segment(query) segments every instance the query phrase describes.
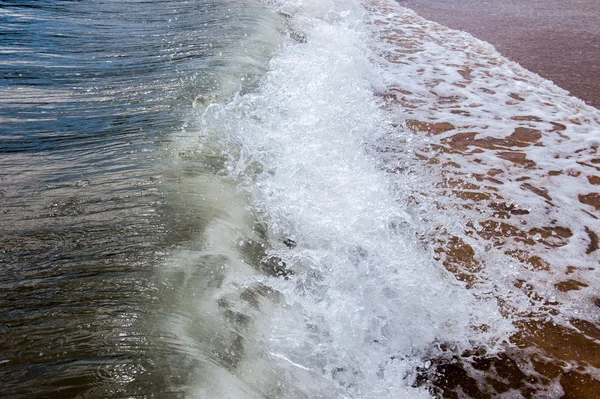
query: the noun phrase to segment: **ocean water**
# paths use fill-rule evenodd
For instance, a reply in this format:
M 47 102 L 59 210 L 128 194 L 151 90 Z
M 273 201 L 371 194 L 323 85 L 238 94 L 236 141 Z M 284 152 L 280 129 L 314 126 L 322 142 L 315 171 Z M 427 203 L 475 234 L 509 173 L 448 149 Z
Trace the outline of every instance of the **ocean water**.
M 135 0 L 57 1 L 0 1 L 0 103 L 0 397 L 355 398 L 501 398 L 594 397 L 600 383 L 599 215 L 600 207 L 600 112 L 500 55 L 489 44 L 423 19 L 391 0 Z

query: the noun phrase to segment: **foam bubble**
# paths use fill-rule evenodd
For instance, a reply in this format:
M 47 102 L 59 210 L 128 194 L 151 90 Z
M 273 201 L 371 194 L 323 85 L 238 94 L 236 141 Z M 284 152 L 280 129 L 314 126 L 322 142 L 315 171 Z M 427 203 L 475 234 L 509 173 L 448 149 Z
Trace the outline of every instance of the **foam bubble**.
M 302 10 L 304 43 L 289 43 L 273 61 L 256 91 L 238 96 L 228 104 L 210 106 L 202 117 L 206 134 L 222 134 L 222 142 L 231 157 L 228 168 L 231 176 L 241 181 L 243 190 L 249 193 L 271 231 L 271 255 L 280 258 L 292 275 L 287 279 L 275 279 L 264 281 L 283 295 L 283 306 L 275 313 L 269 349 L 274 362 L 298 378 L 312 381 L 311 387 L 334 387 L 338 394 L 360 397 L 428 396 L 426 392 L 412 387 L 416 369 L 442 344 L 463 348 L 481 345 L 492 351 L 512 330 L 511 323 L 503 318 L 493 298 L 471 292 L 446 271 L 416 236 L 421 221 L 398 201 L 399 196 L 409 197 L 413 191 L 411 175 L 391 177 L 378 166 L 379 161 L 371 152 L 371 144 L 390 131 L 392 125 L 373 91 L 383 84 L 381 71 L 373 62 L 363 12 L 357 3 L 334 3 L 326 12 L 327 18 L 310 17 Z M 295 244 L 292 249 L 281 242 L 291 237 Z
M 590 310 L 589 293 L 597 283 L 591 267 L 591 243 L 598 225 L 593 212 L 593 179 L 597 162 L 599 113 L 557 87 L 500 56 L 490 45 L 425 20 L 389 1 L 308 1 L 282 0 L 269 3 L 286 21 L 285 42 L 266 68 L 257 68 L 251 84 L 241 83 L 240 67 L 232 64 L 235 74 L 223 73 L 224 81 L 235 80 L 226 93 L 198 103 L 200 148 L 193 137 L 181 140 L 178 151 L 219 160 L 211 169 L 211 181 L 237 187 L 239 201 L 213 201 L 216 215 L 199 241 L 200 253 L 182 255 L 195 264 L 209 252 L 226 254 L 228 269 L 218 290 L 207 290 L 197 307 L 205 317 L 235 335 L 215 333 L 217 346 L 241 348 L 228 364 L 219 364 L 198 383 L 199 395 L 279 395 L 285 397 L 429 397 L 428 389 L 415 387 L 425 375 L 435 379 L 439 365 L 461 356 L 464 369 L 485 380 L 469 361 L 478 356 L 499 359 L 515 350 L 515 335 L 528 323 L 541 330 L 587 324 L 597 313 Z M 542 381 L 533 364 L 543 351 L 526 349 L 524 367 Z M 562 391 L 556 381 L 535 387 L 541 393 Z M 582 311 L 583 298 L 589 307 Z

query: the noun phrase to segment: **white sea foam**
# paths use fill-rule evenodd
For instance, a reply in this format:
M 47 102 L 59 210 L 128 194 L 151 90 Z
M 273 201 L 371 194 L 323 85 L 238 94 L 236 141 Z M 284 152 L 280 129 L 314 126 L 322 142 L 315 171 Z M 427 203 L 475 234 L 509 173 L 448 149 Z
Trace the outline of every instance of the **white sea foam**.
M 529 212 L 510 221 L 495 216 L 495 211 L 480 206 L 470 211 L 461 210 L 464 220 L 479 223 L 491 219 L 512 224 L 540 243 L 534 245 L 536 253 L 553 265 L 548 271 L 527 271 L 527 264 L 506 257 L 505 251 L 513 249 L 532 251 L 521 244 L 503 245 L 498 250 L 485 239 L 473 235 L 478 240 L 470 241 L 486 264 L 485 273 L 489 273 L 491 284 L 500 289 L 503 284 L 507 295 L 515 279 L 524 279 L 537 287 L 537 292 L 546 298 L 559 298 L 563 306 L 556 321 L 582 315 L 569 311 L 585 308 L 591 320 L 599 313 L 589 301 L 590 295 L 600 282 L 594 270 L 598 266 L 593 253 L 586 253 L 591 237 L 589 231 L 600 232 L 600 226 L 593 206 L 582 203 L 580 197 L 598 191 L 590 179 L 598 173 L 597 163 L 600 140 L 600 111 L 569 95 L 566 91 L 501 56 L 492 46 L 464 32 L 454 31 L 419 17 L 413 12 L 388 1 L 376 1 L 372 15 L 375 34 L 383 40 L 372 42 L 384 59 L 386 86 L 395 90 L 394 100 L 404 105 L 395 109 L 395 121 L 412 120 L 451 123 L 453 128 L 438 134 L 420 136 L 422 150 L 429 145 L 445 147 L 461 134 L 474 134 L 460 155 L 451 152 L 431 153 L 444 168 L 429 167 L 440 175 L 462 180 L 475 185 L 480 192 L 491 193 L 492 199 Z M 541 241 L 534 227 L 564 226 L 573 234 L 567 244 Z M 561 293 L 555 285 L 566 275 L 577 278 L 591 288 Z M 512 143 L 506 141 L 516 129 L 529 129 L 540 136 L 531 142 Z M 444 219 L 445 228 L 464 238 L 464 227 L 452 228 L 451 219 Z M 464 203 L 453 195 L 446 205 L 449 211 Z M 526 313 L 529 301 L 522 297 L 512 303 Z M 505 154 L 522 156 L 524 164 L 510 161 Z M 386 140 L 395 140 L 393 133 Z M 489 141 L 478 144 L 476 139 Z
M 558 88 L 501 57 L 489 45 L 424 20 L 391 2 L 274 0 L 267 3 L 287 19 L 287 39 L 260 80 L 266 58 L 278 44 L 280 21 L 259 31 L 251 47 L 259 49 L 249 85 L 242 83 L 244 68 L 227 63 L 215 96 L 198 101 L 198 131 L 190 128 L 174 147 L 188 156 L 217 157 L 226 164 L 209 168 L 207 177 L 184 179 L 196 198 L 212 198 L 209 221 L 194 250 L 179 252 L 170 268 L 188 270 L 190 282 L 208 280 L 217 273 L 221 282 L 212 288 L 198 282 L 198 301 L 189 303 L 202 316 L 186 322 L 180 334 L 196 341 L 214 337 L 194 355 L 210 363 L 193 388 L 194 396 L 317 398 L 344 397 L 367 398 L 430 397 L 426 389 L 412 387 L 418 370 L 426 370 L 447 347 L 455 353 L 479 347 L 491 355 L 507 347 L 518 317 L 562 302 L 557 323 L 577 314 L 577 294 L 556 291 L 557 274 L 529 270 L 519 261 L 477 236 L 489 216 L 479 208 L 468 209 L 460 199 L 435 188 L 445 170 L 414 160 L 428 144 L 442 145 L 456 130 L 435 137 L 415 134 L 402 126 L 405 119 L 450 122 L 461 132 L 473 129 L 501 139 L 518 127 L 552 128 L 550 121 L 565 124 L 570 138 L 548 135 L 542 139 L 543 146 L 528 146 L 524 152 L 539 168 L 525 171 L 490 152 L 480 154 L 477 162 L 465 164 L 458 155 L 438 154 L 442 162 L 459 164 L 463 178 L 486 174 L 490 168 L 516 174 L 498 185 L 518 209 L 536 210 L 547 205 L 540 196 L 523 195 L 523 176 L 545 181 L 550 169 L 579 170 L 582 166 L 568 157 L 548 159 L 548 153 L 586 152 L 598 141 L 598 113 Z M 587 246 L 584 224 L 597 230 L 597 222 L 581 213 L 577 195 L 560 188 L 570 180 L 562 174 L 549 184 L 560 205 L 543 216 L 573 229 L 573 240 L 555 252 L 540 248 L 561 271 Z M 469 289 L 445 268 L 436 247 L 441 233 L 458 236 L 470 245 L 482 267 Z M 245 258 L 245 246 L 267 247 L 268 264 L 288 276 L 270 277 Z M 537 302 L 513 283 L 524 278 L 544 292 Z M 380 94 L 399 88 L 395 98 L 403 106 L 390 107 Z M 594 287 L 596 278 L 582 268 L 577 275 Z M 237 185 L 237 200 L 219 200 L 219 195 L 233 196 L 230 184 Z M 224 348 L 240 346 L 237 354 L 222 354 Z M 591 189 L 585 182 L 578 181 L 578 193 Z M 190 327 L 197 323 L 211 325 L 199 332 Z M 559 392 L 560 388 L 553 384 L 543 392 Z M 522 222 L 546 221 L 518 216 Z M 470 111 L 459 115 L 456 103 Z M 578 159 L 590 163 L 594 153 Z M 532 232 L 532 239 L 546 243 Z M 184 289 L 194 292 L 193 283 Z M 202 271 L 190 271 L 199 264 Z M 248 295 L 260 298 L 249 302 Z
M 334 390 L 338 396 L 369 397 L 429 396 L 426 392 L 412 387 L 415 372 L 440 344 L 468 348 L 479 345 L 491 350 L 508 337 L 513 327 L 501 315 L 493 298 L 468 291 L 434 259 L 433 255 L 416 237 L 417 225 L 422 222 L 399 203 L 398 198 L 413 193 L 412 176 L 392 178 L 378 166 L 378 161 L 370 152 L 370 143 L 390 132 L 391 124 L 374 93 L 383 86 L 382 72 L 373 61 L 364 14 L 359 4 L 350 2 L 282 2 L 281 7 L 302 31 L 305 43 L 288 42 L 254 92 L 236 96 L 229 104 L 212 104 L 203 115 L 204 131 L 207 136 L 220 135 L 222 148 L 231 155 L 228 167 L 229 174 L 241 182 L 243 191 L 249 193 L 257 210 L 269 227 L 272 248 L 270 255 L 281 260 L 293 274 L 287 279 L 261 280 L 283 294 L 283 302 L 273 316 L 269 349 L 273 362 L 304 386 L 304 393 L 311 397 L 327 397 Z M 296 244 L 290 249 L 281 242 L 289 238 Z
M 525 332 L 532 347 L 515 356 L 524 359 L 519 367 L 534 381 L 538 397 L 552 397 L 563 395 L 560 378 L 539 374 L 531 359 L 539 356 L 567 371 L 577 367 L 593 376 L 598 376 L 598 364 L 593 357 L 561 351 L 547 341 L 563 339 L 565 347 L 580 345 L 594 349 L 598 335 L 589 336 L 600 316 L 597 297 L 598 277 L 598 205 L 600 112 L 546 80 L 501 56 L 494 48 L 464 32 L 455 31 L 423 19 L 392 1 L 383 0 L 371 2 L 372 33 L 381 40 L 372 41 L 385 72 L 387 107 L 398 125 L 409 126 L 416 131 L 412 142 L 413 162 L 406 162 L 405 153 L 397 150 L 397 142 L 407 142 L 404 132 L 392 132 L 377 144 L 388 169 L 425 167 L 431 174 L 421 174 L 423 196 L 417 196 L 418 212 L 428 214 L 442 209 L 445 216 L 438 219 L 427 217 L 421 228 L 421 235 L 431 241 L 430 245 L 445 247 L 440 258 L 477 292 L 489 292 L 503 303 L 503 308 Z M 451 260 L 452 244 L 447 244 L 451 237 L 457 237 L 473 255 L 463 252 Z M 554 380 L 552 384 L 542 383 L 547 377 Z M 497 378 L 493 373 L 486 373 L 485 378 Z M 425 159 L 426 163 L 417 163 L 416 158 Z M 512 390 L 507 395 L 520 395 Z

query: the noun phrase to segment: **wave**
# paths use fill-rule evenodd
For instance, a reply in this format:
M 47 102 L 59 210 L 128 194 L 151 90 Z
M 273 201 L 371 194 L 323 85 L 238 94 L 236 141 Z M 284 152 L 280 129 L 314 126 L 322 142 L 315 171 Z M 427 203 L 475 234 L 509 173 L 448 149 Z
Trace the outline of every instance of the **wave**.
M 423 19 L 390 1 L 268 1 L 267 5 L 276 16 L 251 47 L 265 58 L 240 47 L 249 64 L 260 65 L 246 85 L 243 74 L 223 74 L 232 89 L 196 102 L 196 114 L 172 151 L 186 164 L 198 164 L 197 174 L 183 182 L 192 202 L 200 198 L 208 216 L 190 248 L 175 255 L 166 273 L 185 270 L 187 290 L 202 297 L 188 303 L 198 315 L 182 327 L 209 367 L 199 371 L 191 395 L 254 397 L 431 397 L 460 392 L 467 396 L 512 397 L 520 395 L 555 396 L 567 391 L 572 380 L 597 374 L 598 361 L 577 351 L 596 351 L 598 306 L 595 297 L 598 238 L 598 174 L 599 112 L 550 83 L 502 57 L 490 45 Z M 243 60 L 224 69 L 245 68 Z

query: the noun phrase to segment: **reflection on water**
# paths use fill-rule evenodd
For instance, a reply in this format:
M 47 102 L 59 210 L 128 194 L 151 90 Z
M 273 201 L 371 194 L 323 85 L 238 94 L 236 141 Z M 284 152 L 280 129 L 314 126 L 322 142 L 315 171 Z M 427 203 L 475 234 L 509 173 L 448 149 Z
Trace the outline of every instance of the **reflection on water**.
M 243 28 L 252 22 L 248 11 L 238 18 L 242 5 L 234 1 L 171 1 L 106 0 L 89 2 L 33 1 L 0 1 L 1 66 L 0 99 L 0 373 L 3 396 L 22 397 L 120 396 L 158 394 L 163 397 L 180 395 L 189 365 L 163 328 L 159 331 L 155 315 L 167 310 L 162 304 L 155 270 L 166 251 L 186 238 L 186 224 L 166 223 L 172 216 L 165 202 L 179 200 L 167 192 L 161 182 L 178 177 L 163 175 L 169 163 L 157 164 L 162 146 L 172 132 L 180 129 L 195 97 L 214 88 L 214 68 L 228 48 L 245 34 Z M 198 229 L 192 218 L 188 229 Z M 188 216 L 198 209 L 189 209 Z

